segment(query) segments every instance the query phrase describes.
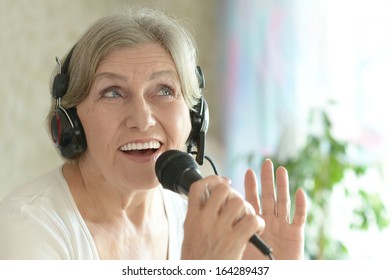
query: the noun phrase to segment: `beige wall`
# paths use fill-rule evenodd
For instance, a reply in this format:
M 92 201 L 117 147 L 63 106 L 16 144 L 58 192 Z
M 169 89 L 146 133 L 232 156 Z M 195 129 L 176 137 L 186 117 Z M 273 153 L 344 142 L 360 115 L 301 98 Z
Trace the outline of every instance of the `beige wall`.
M 207 88 L 205 94 L 211 108 L 211 116 L 215 123 L 210 126 L 210 137 L 216 133 L 217 113 L 212 109 L 216 99 L 214 82 L 216 58 L 215 53 L 215 1 L 198 1 L 188 0 L 166 1 L 157 0 L 153 1 L 97 0 L 0 0 L 0 53 L 1 57 L 0 78 L 0 101 L 2 105 L 0 112 L 0 199 L 13 188 L 52 168 L 61 162 L 44 127 L 45 118 L 50 99 L 49 88 L 49 81 L 55 65 L 55 56 L 63 56 L 92 22 L 103 15 L 118 11 L 129 5 L 141 4 L 153 7 L 157 7 L 186 21 L 193 29 L 193 33 L 198 43 L 200 54 L 200 62 L 206 74 Z M 213 150 L 213 139 L 209 143 L 209 150 Z M 214 150 L 211 155 L 219 153 L 218 149 Z

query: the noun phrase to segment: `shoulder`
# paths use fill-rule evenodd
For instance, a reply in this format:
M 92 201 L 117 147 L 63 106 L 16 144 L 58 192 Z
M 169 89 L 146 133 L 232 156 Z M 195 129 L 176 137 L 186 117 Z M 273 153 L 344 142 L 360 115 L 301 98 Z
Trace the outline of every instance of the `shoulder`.
M 52 258 L 68 258 L 69 256 L 58 254 L 62 249 L 66 247 L 66 241 L 68 233 L 64 221 L 64 217 L 65 213 L 69 212 L 69 203 L 67 203 L 66 192 L 60 167 L 59 167 L 15 189 L 0 202 L 0 236 L 0 247 L 5 249 L 0 251 L 0 258 L 13 259 L 23 258 L 27 259 L 44 258 L 48 255 Z
M 32 213 L 37 214 L 37 212 L 43 212 L 47 213 L 61 209 L 65 206 L 68 205 L 71 200 L 69 188 L 65 179 L 62 174 L 61 165 L 43 175 L 32 180 L 16 188 L 7 195 L 0 203 L 0 217 L 6 215 L 15 215 L 28 216 Z
M 61 170 L 61 166 L 56 168 L 16 188 L 7 195 L 0 203 L 0 209 L 7 207 L 16 203 L 23 203 L 34 204 L 38 200 L 42 199 L 50 195 L 50 193 L 60 190 L 59 185 L 60 187 L 63 185 L 64 181 Z

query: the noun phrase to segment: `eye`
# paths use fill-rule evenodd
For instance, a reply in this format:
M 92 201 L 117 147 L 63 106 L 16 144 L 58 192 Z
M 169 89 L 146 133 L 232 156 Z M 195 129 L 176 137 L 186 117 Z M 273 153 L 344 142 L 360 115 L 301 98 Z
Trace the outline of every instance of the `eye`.
M 173 87 L 166 85 L 163 84 L 159 85 L 154 89 L 150 92 L 149 98 L 152 103 L 156 105 L 170 104 L 171 103 L 175 100 L 177 99 L 177 90 Z
M 102 97 L 107 98 L 115 98 L 122 97 L 122 94 L 120 93 L 118 89 L 114 88 L 109 88 L 104 90 L 103 90 L 101 94 Z
M 161 95 L 166 96 L 174 96 L 174 92 L 172 88 L 168 86 L 163 86 L 160 90 Z

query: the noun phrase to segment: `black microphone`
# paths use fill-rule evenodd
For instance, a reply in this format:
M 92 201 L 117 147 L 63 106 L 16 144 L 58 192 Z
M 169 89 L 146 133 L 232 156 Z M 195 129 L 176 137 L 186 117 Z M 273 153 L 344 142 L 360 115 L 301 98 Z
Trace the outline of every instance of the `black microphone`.
M 177 150 L 168 150 L 159 156 L 156 162 L 155 171 L 158 179 L 164 188 L 186 195 L 188 194 L 191 184 L 203 178 L 202 177 L 197 164 L 190 154 Z M 265 255 L 274 260 L 271 249 L 256 233 L 250 238 L 250 242 L 254 245 Z

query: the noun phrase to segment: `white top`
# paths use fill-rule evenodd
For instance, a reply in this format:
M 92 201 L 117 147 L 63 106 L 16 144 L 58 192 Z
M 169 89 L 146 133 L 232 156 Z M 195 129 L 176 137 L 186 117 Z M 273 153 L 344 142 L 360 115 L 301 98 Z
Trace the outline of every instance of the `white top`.
M 0 259 L 22 259 L 29 260 L 36 259 L 40 260 L 47 259 L 53 260 L 58 259 L 71 260 L 69 259 L 99 260 L 99 255 L 93 239 L 75 203 L 62 172 L 62 165 L 46 174 L 16 189 L 0 202 Z M 183 226 L 187 208 L 187 200 L 180 195 L 160 187 L 162 192 L 169 230 L 169 246 L 168 259 L 180 259 L 183 236 Z

